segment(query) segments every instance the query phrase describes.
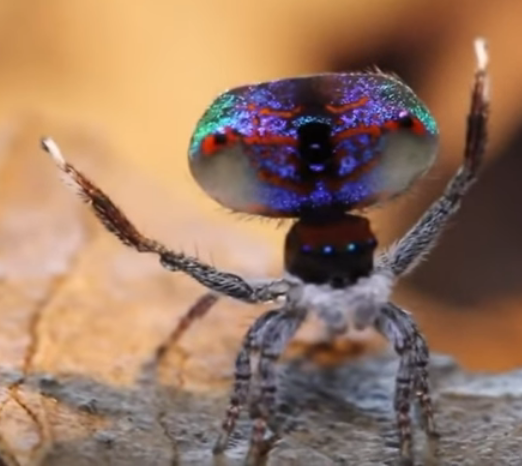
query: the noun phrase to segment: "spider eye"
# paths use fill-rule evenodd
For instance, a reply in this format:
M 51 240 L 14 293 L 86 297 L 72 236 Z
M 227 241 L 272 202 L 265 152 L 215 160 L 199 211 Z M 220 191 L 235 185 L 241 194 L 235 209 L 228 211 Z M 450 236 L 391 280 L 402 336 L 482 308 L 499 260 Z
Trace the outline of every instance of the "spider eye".
M 328 245 L 323 247 L 323 253 L 327 254 L 331 254 L 333 251 L 333 247 Z
M 348 252 L 355 252 L 358 248 L 356 243 L 349 243 L 346 248 Z

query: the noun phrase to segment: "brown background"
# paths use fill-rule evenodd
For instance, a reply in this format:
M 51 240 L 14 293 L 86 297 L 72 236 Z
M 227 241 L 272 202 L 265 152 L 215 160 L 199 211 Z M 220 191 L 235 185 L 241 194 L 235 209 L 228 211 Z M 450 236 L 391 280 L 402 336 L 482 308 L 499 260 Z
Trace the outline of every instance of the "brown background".
M 522 227 L 521 202 L 522 54 L 520 50 L 522 7 L 521 1 L 432 1 L 266 0 L 259 2 L 198 0 L 131 2 L 124 0 L 53 0 L 5 0 L 0 3 L 0 115 L 3 128 L 3 183 L 4 201 L 16 210 L 23 197 L 31 205 L 31 195 L 54 193 L 49 205 L 56 206 L 59 198 L 70 196 L 56 181 L 37 148 L 39 134 L 51 132 L 73 158 L 81 151 L 81 166 L 105 186 L 145 230 L 174 246 L 252 276 L 281 273 L 280 260 L 283 230 L 263 221 L 245 222 L 222 211 L 199 190 L 187 171 L 186 148 L 193 126 L 209 101 L 225 88 L 247 82 L 325 70 L 348 70 L 375 64 L 394 71 L 409 82 L 430 107 L 440 123 L 442 147 L 438 165 L 409 195 L 371 215 L 384 245 L 402 233 L 439 192 L 460 161 L 473 62 L 472 38 L 479 33 L 490 41 L 492 85 L 491 143 L 482 182 L 475 188 L 442 243 L 412 277 L 404 282 L 396 297 L 415 313 L 435 350 L 453 354 L 467 367 L 484 369 L 508 368 L 522 365 Z M 234 337 L 231 349 L 254 314 L 247 309 L 229 303 L 196 332 L 193 340 L 227 339 L 209 331 L 218 320 L 226 320 L 228 330 Z M 27 220 L 18 208 L 25 246 L 37 244 L 50 215 L 68 215 L 57 207 L 38 207 L 42 218 Z M 35 256 L 21 250 L 21 236 L 17 234 L 17 246 L 4 234 L 4 246 L 13 257 L 2 267 L 3 280 L 11 280 L 23 261 Z M 151 260 L 155 276 L 175 287 L 180 279 L 157 270 Z M 27 165 L 10 169 L 8 160 L 27 154 Z M 172 324 L 182 308 L 172 301 L 169 320 Z M 128 329 L 139 326 L 130 312 L 125 318 Z M 182 302 L 197 295 L 200 288 L 191 285 L 186 298 Z M 141 268 L 141 259 L 129 252 L 129 262 Z M 99 268 L 114 271 L 115 264 L 107 259 Z M 153 305 L 140 317 L 155 320 Z M 0 314 L 10 315 L 15 311 L 4 303 Z M 105 239 L 116 252 L 122 247 Z M 7 336 L 1 345 L 9 347 L 11 340 Z M 132 344 L 141 345 L 139 334 Z M 110 308 L 103 319 L 110 319 Z

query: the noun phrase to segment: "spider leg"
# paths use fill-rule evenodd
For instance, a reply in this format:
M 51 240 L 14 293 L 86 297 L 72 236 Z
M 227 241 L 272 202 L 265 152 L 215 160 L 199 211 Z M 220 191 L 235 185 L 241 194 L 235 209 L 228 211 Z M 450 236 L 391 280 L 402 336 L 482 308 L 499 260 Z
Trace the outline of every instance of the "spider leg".
M 91 208 L 96 216 L 108 231 L 112 233 L 124 244 L 140 252 L 157 254 L 160 258 L 161 265 L 170 271 L 181 271 L 187 274 L 206 287 L 219 294 L 225 295 L 249 303 L 257 303 L 273 301 L 284 295 L 288 287 L 283 280 L 273 281 L 248 282 L 237 275 L 221 271 L 193 257 L 170 250 L 162 244 L 141 234 L 125 215 L 110 199 L 106 194 L 84 175 L 65 160 L 54 140 L 45 137 L 41 141 L 43 147 L 51 156 L 60 171 L 65 182 L 72 187 Z
M 219 299 L 219 295 L 213 292 L 208 292 L 200 296 L 197 300 L 180 319 L 177 325 L 164 342 L 156 349 L 156 361 L 160 361 L 163 357 L 169 348 L 177 344 L 177 343 L 197 319 L 202 319 L 209 312 Z
M 413 391 L 418 399 L 423 417 L 423 427 L 430 438 L 437 438 L 438 436 L 433 416 L 433 411 L 429 388 L 427 367 L 429 362 L 429 349 L 423 336 L 410 314 L 392 303 L 389 303 L 383 307 L 375 322 L 375 328 L 391 342 L 400 358 L 399 367 L 396 382 L 396 388 L 394 406 L 396 412 L 399 437 L 401 459 L 405 465 L 412 465 L 412 440 L 410 411 Z
M 281 311 L 279 310 L 272 310 L 266 312 L 257 318 L 251 326 L 245 336 L 235 362 L 234 386 L 225 418 L 222 424 L 220 433 L 213 449 L 214 454 L 222 453 L 227 447 L 229 438 L 234 429 L 241 410 L 245 406 L 249 394 L 251 377 L 251 362 L 252 354 L 259 349 L 264 332 L 267 325 L 276 318 Z
M 488 137 L 487 132 L 487 127 L 489 112 L 489 83 L 487 70 L 488 58 L 486 44 L 483 39 L 476 39 L 475 44 L 475 49 L 478 65 L 474 77 L 471 99 L 471 104 L 467 122 L 467 129 L 463 164 L 448 184 L 442 196 L 434 202 L 417 223 L 389 250 L 378 257 L 377 262 L 377 268 L 388 268 L 396 277 L 409 272 L 415 268 L 423 257 L 434 247 L 442 231 L 452 216 L 456 213 L 459 208 L 463 197 L 471 186 L 476 180 L 483 158 Z
M 266 326 L 263 332 L 260 350 L 260 356 L 258 364 L 258 370 L 261 387 L 259 398 L 255 400 L 256 404 L 253 408 L 253 424 L 251 441 L 246 461 L 248 465 L 255 465 L 264 456 L 268 453 L 270 449 L 279 438 L 280 432 L 280 423 L 275 420 L 277 397 L 277 362 L 283 352 L 303 321 L 305 314 L 301 309 L 282 309 Z M 274 428 L 273 434 L 265 440 L 268 423 Z

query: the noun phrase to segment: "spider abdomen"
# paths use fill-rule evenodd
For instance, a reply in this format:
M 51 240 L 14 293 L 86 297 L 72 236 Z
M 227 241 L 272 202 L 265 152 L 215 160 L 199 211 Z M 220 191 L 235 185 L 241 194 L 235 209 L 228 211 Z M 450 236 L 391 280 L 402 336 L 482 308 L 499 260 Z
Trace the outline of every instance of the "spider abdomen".
M 195 179 L 212 198 L 234 211 L 276 217 L 301 217 L 305 212 L 327 210 L 347 211 L 369 206 L 399 194 L 430 167 L 436 154 L 438 135 L 436 123 L 425 106 L 406 85 L 394 77 L 381 73 L 332 73 L 260 83 L 232 89 L 220 95 L 201 118 L 192 137 L 189 153 L 190 169 Z

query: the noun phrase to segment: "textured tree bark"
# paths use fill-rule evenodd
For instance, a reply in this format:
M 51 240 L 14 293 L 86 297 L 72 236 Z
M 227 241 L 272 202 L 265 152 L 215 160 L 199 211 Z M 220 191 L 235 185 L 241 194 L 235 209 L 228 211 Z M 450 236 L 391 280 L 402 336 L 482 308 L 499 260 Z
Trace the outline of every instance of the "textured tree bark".
M 0 455 L 5 465 L 83 466 L 88 465 L 217 465 L 209 452 L 227 402 L 234 354 L 247 325 L 259 311 L 224 301 L 204 320 L 196 324 L 175 349 L 171 347 L 160 367 L 153 365 L 154 352 L 201 289 L 188 279 L 163 271 L 155 261 L 124 248 L 94 222 L 87 210 L 58 180 L 56 171 L 37 144 L 43 129 L 41 120 L 24 121 L 20 131 L 5 133 L 0 170 Z M 359 350 L 367 354 L 372 342 L 363 338 L 362 342 L 344 344 L 344 363 L 335 365 L 313 364 L 304 359 L 282 364 L 281 394 L 297 427 L 270 455 L 268 465 L 387 465 L 395 462 L 392 398 L 396 361 L 392 356 L 369 356 L 356 360 L 345 356 Z M 448 358 L 440 356 L 433 358 L 432 371 L 441 440 L 441 464 L 517 465 L 522 455 L 520 440 L 522 420 L 522 372 L 497 375 L 467 374 Z M 73 161 L 104 187 L 138 223 L 174 245 L 197 241 L 204 225 L 187 207 L 175 206 L 170 225 L 157 213 L 173 211 L 168 199 L 135 173 L 121 166 L 112 170 L 103 145 L 86 136 L 56 126 L 52 132 Z M 205 234 L 205 247 L 218 252 L 215 261 L 243 273 L 279 273 L 270 269 L 270 254 L 259 245 L 235 236 L 218 224 L 212 224 L 212 235 Z M 238 434 L 221 465 L 240 465 L 247 445 L 249 424 L 245 421 L 239 424 Z M 416 445 L 418 462 L 425 465 L 424 438 L 418 434 Z

